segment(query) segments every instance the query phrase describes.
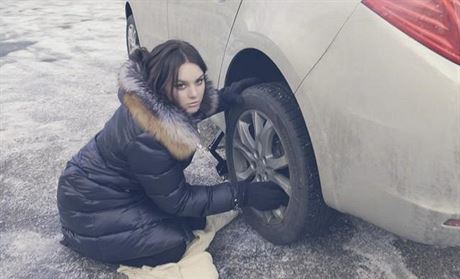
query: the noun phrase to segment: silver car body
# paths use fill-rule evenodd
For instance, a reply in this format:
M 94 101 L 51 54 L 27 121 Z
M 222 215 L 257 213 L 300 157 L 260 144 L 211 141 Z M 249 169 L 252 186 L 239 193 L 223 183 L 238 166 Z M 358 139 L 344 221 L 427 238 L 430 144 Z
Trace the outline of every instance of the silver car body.
M 256 49 L 269 57 L 280 71 L 294 93 L 303 114 L 314 148 L 325 202 L 332 208 L 361 218 L 411 240 L 443 246 L 460 246 L 460 228 L 443 225 L 449 219 L 460 219 L 460 67 L 432 51 L 403 33 L 362 4 L 360 0 L 320 1 L 315 0 L 293 1 L 210 0 L 206 1 L 166 0 L 151 1 L 132 0 L 127 3 L 132 10 L 139 34 L 140 44 L 150 49 L 169 38 L 179 38 L 190 42 L 199 50 L 208 65 L 210 78 L 223 86 L 233 63 L 246 48 Z

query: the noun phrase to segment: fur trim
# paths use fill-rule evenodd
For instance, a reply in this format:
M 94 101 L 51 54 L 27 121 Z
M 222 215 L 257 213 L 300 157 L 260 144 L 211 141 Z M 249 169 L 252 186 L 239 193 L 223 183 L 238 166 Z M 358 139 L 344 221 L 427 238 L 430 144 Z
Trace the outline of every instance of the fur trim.
M 121 67 L 118 78 L 120 99 L 126 106 L 131 114 L 141 127 L 153 136 L 168 149 L 175 158 L 182 160 L 191 156 L 195 151 L 200 142 L 197 129 L 195 124 L 202 118 L 214 114 L 217 109 L 218 103 L 218 96 L 210 81 L 206 81 L 205 87 L 205 91 L 200 109 L 195 115 L 191 116 L 171 102 L 148 87 L 143 78 L 143 74 L 140 65 L 130 60 Z

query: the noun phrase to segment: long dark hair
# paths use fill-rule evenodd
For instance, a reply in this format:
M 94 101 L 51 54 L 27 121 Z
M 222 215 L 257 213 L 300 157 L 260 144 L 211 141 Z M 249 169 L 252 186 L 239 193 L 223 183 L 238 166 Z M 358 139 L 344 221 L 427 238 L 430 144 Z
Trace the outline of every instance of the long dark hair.
M 131 54 L 129 58 L 139 64 L 142 68 L 142 72 L 144 72 L 144 79 L 150 88 L 152 88 L 158 95 L 167 97 L 172 102 L 172 90 L 178 79 L 178 72 L 181 65 L 187 62 L 193 63 L 199 66 L 203 73 L 206 73 L 207 67 L 200 54 L 190 43 L 180 40 L 169 40 L 152 49 L 151 53 L 144 47 L 134 50 Z

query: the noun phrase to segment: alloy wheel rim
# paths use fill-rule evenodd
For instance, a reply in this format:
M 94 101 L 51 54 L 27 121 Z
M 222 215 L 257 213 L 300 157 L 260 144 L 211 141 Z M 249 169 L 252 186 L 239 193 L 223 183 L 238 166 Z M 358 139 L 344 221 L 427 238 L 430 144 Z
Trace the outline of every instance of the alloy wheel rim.
M 139 46 L 137 42 L 137 32 L 135 26 L 132 24 L 131 23 L 128 27 L 127 37 L 128 41 L 128 50 L 130 55 L 134 50 L 138 48 Z
M 277 183 L 290 197 L 292 192 L 290 180 L 288 158 L 284 151 L 280 138 L 271 120 L 262 112 L 255 110 L 248 110 L 239 117 L 236 123 L 236 128 L 233 137 L 233 159 L 236 175 L 238 181 L 249 181 L 253 182 L 262 181 L 271 181 Z M 267 223 L 279 223 L 284 217 L 286 207 L 282 206 L 280 208 L 268 211 L 261 211 L 254 209 L 254 212 Z

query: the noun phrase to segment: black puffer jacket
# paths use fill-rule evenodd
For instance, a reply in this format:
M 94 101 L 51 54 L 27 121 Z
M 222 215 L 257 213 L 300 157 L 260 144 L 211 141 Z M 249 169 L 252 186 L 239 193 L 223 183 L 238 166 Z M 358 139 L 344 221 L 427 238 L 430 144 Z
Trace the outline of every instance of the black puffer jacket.
M 81 149 L 68 163 L 59 181 L 57 197 L 64 242 L 68 247 L 94 259 L 109 262 L 119 262 L 125 260 L 150 256 L 167 250 L 191 239 L 191 229 L 184 224 L 182 216 L 205 216 L 233 209 L 237 193 L 235 187 L 228 182 L 213 187 L 201 186 L 191 186 L 186 182 L 183 171 L 189 164 L 199 142 L 194 122 L 200 120 L 192 117 L 145 86 L 140 68 L 134 61 L 128 61 L 122 66 L 119 76 L 119 97 L 122 103 L 102 130 Z M 218 102 L 217 93 L 207 81 L 204 99 L 198 115 L 205 117 L 214 113 Z

